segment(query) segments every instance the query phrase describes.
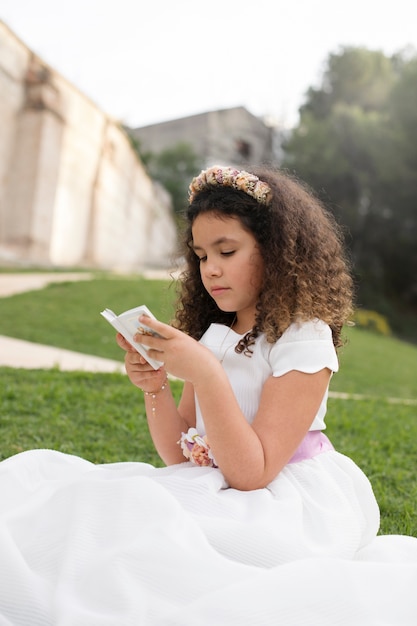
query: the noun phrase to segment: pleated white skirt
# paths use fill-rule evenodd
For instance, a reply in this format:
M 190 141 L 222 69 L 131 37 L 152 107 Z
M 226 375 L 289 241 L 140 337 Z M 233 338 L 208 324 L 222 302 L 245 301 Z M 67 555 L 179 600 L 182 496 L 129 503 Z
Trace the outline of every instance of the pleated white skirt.
M 406 537 L 376 537 L 380 516 L 369 481 L 351 460 L 335 451 L 326 452 L 308 460 L 288 465 L 266 489 L 244 492 L 228 488 L 219 469 L 197 467 L 188 463 L 159 469 L 140 463 L 94 465 L 80 458 L 48 450 L 32 450 L 0 462 L 0 625 L 136 626 L 241 625 L 330 626 L 417 625 L 417 539 Z

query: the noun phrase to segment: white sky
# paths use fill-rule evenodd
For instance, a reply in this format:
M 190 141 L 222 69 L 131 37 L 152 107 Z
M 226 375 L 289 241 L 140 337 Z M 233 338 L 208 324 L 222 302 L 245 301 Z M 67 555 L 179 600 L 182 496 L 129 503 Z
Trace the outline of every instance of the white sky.
M 141 0 L 0 0 L 0 18 L 36 53 L 82 91 L 109 115 L 132 127 L 142 126 L 207 111 L 243 105 L 256 116 L 270 116 L 287 125 L 296 123 L 298 109 L 309 86 L 319 86 L 323 68 L 329 53 L 338 52 L 342 45 L 364 46 L 391 54 L 409 45 L 417 49 L 417 0 L 267 0 Z

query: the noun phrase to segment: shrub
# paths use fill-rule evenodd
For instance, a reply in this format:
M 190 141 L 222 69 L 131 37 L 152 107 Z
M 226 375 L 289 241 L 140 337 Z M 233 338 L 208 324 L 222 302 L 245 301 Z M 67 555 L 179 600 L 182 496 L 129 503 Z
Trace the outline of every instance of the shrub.
M 353 320 L 355 325 L 359 327 L 374 331 L 379 334 L 386 336 L 390 336 L 392 333 L 390 326 L 386 317 L 374 311 L 365 309 L 357 309 L 354 314 Z

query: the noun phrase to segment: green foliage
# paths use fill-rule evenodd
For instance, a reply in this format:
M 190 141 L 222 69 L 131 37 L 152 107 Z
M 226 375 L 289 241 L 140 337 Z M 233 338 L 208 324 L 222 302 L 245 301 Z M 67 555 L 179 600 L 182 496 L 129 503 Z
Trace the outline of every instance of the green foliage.
M 382 110 L 385 106 L 386 101 L 394 81 L 394 76 L 391 62 L 381 51 L 371 51 L 365 48 L 348 46 L 343 48 L 337 53 L 330 54 L 327 61 L 327 67 L 324 73 L 322 88 L 318 89 L 311 88 L 308 92 L 306 104 L 302 107 L 302 111 L 310 110 L 315 117 L 323 118 L 330 114 L 333 107 L 339 103 L 344 103 L 350 106 L 358 107 L 365 111 Z
M 152 178 L 160 182 L 170 194 L 172 199 L 174 212 L 177 217 L 178 223 L 181 215 L 186 208 L 188 196 L 188 188 L 190 181 L 202 167 L 202 163 L 190 144 L 181 141 L 177 144 L 158 153 L 149 152 L 144 151 L 139 140 L 131 132 L 129 135 L 132 146 L 138 154 L 146 167 L 149 174 Z
M 189 182 L 196 174 L 200 168 L 200 163 L 197 156 L 190 145 L 186 143 L 179 143 L 175 146 L 164 150 L 157 154 L 152 155 L 148 162 L 148 168 L 151 176 L 160 182 L 168 190 L 172 197 L 175 215 L 179 216 L 185 211 L 187 204 Z
M 417 56 L 404 53 L 388 58 L 381 52 L 349 47 L 329 56 L 320 88 L 308 90 L 306 101 L 300 111 L 300 122 L 284 146 L 285 158 L 284 166 L 294 171 L 311 186 L 334 212 L 346 231 L 359 288 L 358 303 L 360 307 L 375 309 L 398 323 L 399 314 L 393 315 L 393 310 L 415 312 L 417 308 L 417 182 L 415 174 L 417 167 L 417 110 L 414 104 L 417 97 Z
M 139 159 L 146 168 L 149 161 L 152 157 L 152 153 L 145 151 L 142 147 L 140 140 L 136 136 L 131 133 L 129 128 L 123 126 L 123 129 L 134 151 Z
M 392 333 L 390 326 L 386 317 L 374 311 L 363 309 L 357 309 L 354 314 L 353 320 L 356 326 L 372 330 L 382 335 L 387 336 L 391 335 Z

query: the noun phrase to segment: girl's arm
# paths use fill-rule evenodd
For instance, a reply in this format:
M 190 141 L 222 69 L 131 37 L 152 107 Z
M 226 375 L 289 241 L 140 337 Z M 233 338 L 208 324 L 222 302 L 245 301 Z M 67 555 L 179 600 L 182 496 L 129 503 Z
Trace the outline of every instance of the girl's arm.
M 190 427 L 195 426 L 195 412 L 194 395 L 191 384 L 185 383 L 181 399 L 177 409 L 169 384 L 165 368 L 154 370 L 138 352 L 124 339 L 122 335 L 117 334 L 117 344 L 126 351 L 125 360 L 126 371 L 132 383 L 143 391 L 149 430 L 155 447 L 160 457 L 167 465 L 184 462 L 185 459 L 177 442 L 180 438 L 182 432 L 186 432 Z
M 289 460 L 307 433 L 319 408 L 329 382 L 331 373 L 327 367 L 314 374 L 291 371 L 280 377 L 270 377 L 265 383 L 257 414 L 252 424 L 248 423 L 239 406 L 228 379 L 221 365 L 209 350 L 183 333 L 146 317 L 146 323 L 165 338 L 145 337 L 144 341 L 151 349 L 150 356 L 164 361 L 168 371 L 192 382 L 204 417 L 208 440 L 215 458 L 230 486 L 243 490 L 250 490 L 264 487 L 276 476 Z
M 212 392 L 204 379 L 195 383 L 196 392 L 204 418 L 208 439 L 217 463 L 231 486 L 241 490 L 250 490 L 264 487 L 277 475 L 290 459 L 307 433 L 317 413 L 328 385 L 331 372 L 326 368 L 314 374 L 307 374 L 297 371 L 291 371 L 280 377 L 269 377 L 264 386 L 257 414 L 251 426 L 245 419 L 242 414 L 232 391 L 220 376 L 215 383 L 216 393 Z
M 145 394 L 145 403 L 149 430 L 154 444 L 157 451 L 162 460 L 168 465 L 184 462 L 185 460 L 178 442 L 182 432 L 186 432 L 190 427 L 195 426 L 195 416 L 194 395 L 191 383 L 185 383 L 179 405 L 177 409 L 168 381 L 164 390 L 154 396 L 155 398 Z

